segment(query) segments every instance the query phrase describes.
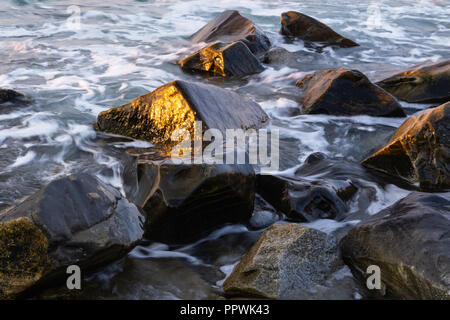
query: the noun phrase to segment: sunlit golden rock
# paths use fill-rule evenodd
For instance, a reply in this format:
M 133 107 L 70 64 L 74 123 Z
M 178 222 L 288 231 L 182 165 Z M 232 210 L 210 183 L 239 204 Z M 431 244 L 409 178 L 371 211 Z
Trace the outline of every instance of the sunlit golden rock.
M 376 169 L 392 175 L 403 177 L 412 182 L 419 182 L 422 189 L 445 189 L 450 187 L 450 102 L 449 102 L 438 107 L 425 110 L 414 116 L 412 116 L 405 121 L 393 135 L 387 145 L 363 161 L 362 164 L 367 167 Z
M 240 15 L 238 11 L 232 10 L 228 10 L 223 12 L 212 20 L 189 38 L 195 43 L 204 42 L 209 43 L 217 41 L 221 41 L 226 43 L 230 43 L 236 41 L 243 41 L 254 54 L 259 57 L 267 51 L 271 45 L 269 40 L 265 34 L 250 20 Z
M 233 43 L 228 44 L 217 42 L 202 49 L 186 57 L 179 62 L 179 64 L 183 70 L 188 71 L 204 72 L 213 75 L 224 76 L 240 76 L 262 72 L 264 68 L 258 60 L 243 42 L 238 41 Z
M 224 134 L 227 129 L 240 129 L 259 128 L 267 121 L 268 117 L 258 104 L 242 97 L 236 93 L 213 86 L 177 80 L 166 84 L 147 94 L 139 97 L 130 103 L 122 106 L 110 109 L 99 114 L 97 122 L 96 129 L 107 132 L 149 141 L 156 144 L 172 144 L 172 133 L 178 129 L 185 129 L 193 135 L 195 120 L 202 121 L 202 131 L 208 128 L 221 130 Z
M 342 36 L 331 29 L 330 27 L 311 17 L 301 13 L 293 11 L 289 11 L 281 14 L 281 34 L 288 36 L 300 38 L 305 41 L 314 42 L 318 42 L 329 45 L 336 45 L 342 47 L 349 47 L 358 46 L 358 44 L 353 41 Z
M 450 100 L 450 59 L 436 63 L 427 62 L 420 64 L 377 83 L 381 87 L 392 94 L 399 99 L 409 102 L 446 102 Z
M 349 116 L 354 115 L 366 115 L 388 117 L 404 117 L 405 113 L 399 103 L 388 93 L 373 83 L 363 74 L 356 70 L 350 70 L 343 67 L 336 70 L 332 69 L 320 71 L 307 75 L 296 83 L 297 86 L 303 89 L 305 96 L 303 102 L 303 112 L 310 114 L 323 114 Z

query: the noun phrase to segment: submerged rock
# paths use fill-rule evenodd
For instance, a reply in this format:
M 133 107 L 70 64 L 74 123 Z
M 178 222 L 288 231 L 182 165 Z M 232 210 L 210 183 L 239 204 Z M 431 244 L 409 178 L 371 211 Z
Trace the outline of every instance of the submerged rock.
M 255 175 L 251 165 L 204 164 L 175 164 L 169 160 L 167 161 L 143 161 L 138 164 L 138 173 L 139 185 L 135 203 L 142 208 L 146 215 L 146 238 L 166 243 L 186 243 L 199 239 L 219 227 L 227 223 L 247 222 L 252 215 L 254 203 Z
M 382 171 L 389 174 L 402 177 L 412 182 L 419 182 L 422 189 L 428 190 L 445 189 L 450 187 L 450 102 L 437 107 L 425 110 L 407 119 L 392 136 L 388 144 L 362 162 L 364 166 Z
M 22 100 L 24 99 L 24 95 L 16 91 L 9 89 L 1 89 L 0 87 L 0 104 L 2 104 L 6 102 L 13 102 L 17 100 Z
M 231 91 L 225 90 L 214 86 L 188 82 L 177 80 L 166 84 L 145 95 L 139 97 L 130 103 L 99 113 L 95 128 L 98 130 L 148 141 L 158 144 L 171 144 L 171 136 L 177 129 L 185 129 L 193 135 L 195 121 L 202 121 L 203 131 L 209 128 L 220 130 L 224 135 L 227 129 L 239 129 L 260 128 L 269 118 L 259 105 Z
M 0 297 L 13 298 L 39 286 L 55 285 L 66 276 L 66 268 L 70 265 L 78 265 L 83 271 L 116 260 L 132 249 L 143 237 L 142 216 L 136 206 L 123 199 L 118 191 L 89 174 L 78 174 L 53 181 L 16 207 L 0 215 Z
M 254 245 L 244 256 L 224 283 L 223 288 L 227 295 L 250 296 L 274 299 L 310 299 L 317 298 L 340 299 L 352 299 L 354 287 L 351 275 L 340 277 L 334 276 L 342 270 L 344 265 L 340 257 L 335 238 L 321 231 L 295 224 L 276 224 L 268 228 Z M 343 290 L 346 282 L 347 288 Z
M 270 48 L 270 42 L 267 36 L 250 20 L 240 15 L 238 11 L 234 10 L 228 10 L 223 12 L 212 20 L 206 25 L 190 37 L 192 41 L 197 43 L 202 42 L 208 43 L 218 41 L 229 43 L 236 41 L 241 41 L 246 44 L 252 53 L 259 57 Z
M 267 175 L 257 175 L 257 192 L 276 209 L 284 213 L 290 220 L 304 222 L 319 219 L 335 219 L 340 220 L 344 218 L 348 208 L 345 202 L 356 192 L 356 188 L 349 183 L 343 185 L 339 188 L 322 182 L 314 183 L 286 177 Z M 343 200 L 339 195 L 341 194 L 345 196 Z M 354 188 L 353 193 L 348 188 Z
M 450 59 L 436 63 L 426 62 L 413 67 L 377 83 L 378 85 L 399 99 L 412 103 L 429 102 L 446 102 L 450 100 Z
M 310 114 L 323 114 L 349 116 L 354 115 L 364 115 L 388 117 L 404 117 L 405 113 L 395 98 L 376 85 L 370 82 L 366 76 L 357 70 L 350 70 L 343 67 L 337 69 L 332 69 L 316 72 L 306 76 L 295 84 L 304 91 L 305 95 L 303 102 L 303 112 Z
M 358 46 L 358 44 L 353 41 L 342 36 L 331 29 L 330 27 L 311 17 L 301 13 L 293 11 L 289 11 L 281 14 L 281 34 L 293 37 L 297 37 L 305 41 L 315 42 L 319 42 L 330 45 L 337 45 L 341 47 L 349 47 Z
M 413 193 L 386 209 L 373 216 L 362 224 L 356 226 L 340 241 L 344 260 L 351 268 L 353 272 L 361 281 L 365 283 L 367 266 L 376 265 L 380 268 L 382 284 L 385 290 L 371 290 L 376 297 L 385 294 L 384 298 L 411 299 L 450 299 L 450 206 L 449 195 L 435 195 L 420 193 Z
M 192 71 L 203 72 L 224 77 L 231 76 L 242 76 L 262 72 L 264 68 L 259 61 L 242 41 L 238 41 L 230 44 L 226 44 L 221 42 L 217 42 L 206 47 L 186 57 L 178 62 L 182 69 L 186 71 Z

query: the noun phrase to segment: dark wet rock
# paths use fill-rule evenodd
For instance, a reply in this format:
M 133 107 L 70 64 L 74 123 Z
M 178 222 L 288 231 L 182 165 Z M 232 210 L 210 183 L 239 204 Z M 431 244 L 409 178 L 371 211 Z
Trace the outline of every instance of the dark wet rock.
M 339 299 L 353 299 L 354 287 L 352 275 L 346 272 L 340 256 L 336 241 L 332 236 L 318 230 L 293 224 L 275 224 L 267 229 L 255 244 L 243 257 L 223 285 L 225 293 L 232 296 L 255 297 L 275 299 L 312 299 L 316 298 Z
M 243 76 L 262 72 L 264 68 L 259 61 L 242 41 L 238 41 L 230 44 L 219 42 L 214 43 L 184 58 L 178 62 L 183 70 L 188 71 L 201 72 L 224 77 L 235 76 Z
M 450 100 L 450 60 L 446 60 L 435 63 L 427 62 L 420 64 L 377 83 L 381 87 L 399 99 L 412 103 L 431 102 L 443 103 Z
M 306 158 L 305 163 L 309 165 L 317 163 L 327 158 L 326 154 L 325 154 L 321 152 L 315 152 L 311 154 Z
M 253 169 L 250 165 L 175 164 L 169 160 L 160 162 L 150 161 L 143 161 L 138 164 L 138 174 L 139 184 L 136 204 L 143 208 L 147 218 L 146 223 L 146 236 L 150 239 L 166 243 L 186 243 L 199 239 L 219 227 L 227 223 L 247 222 L 253 211 L 254 205 L 255 177 Z
M 389 174 L 402 177 L 412 182 L 419 182 L 421 188 L 425 190 L 437 190 L 450 188 L 450 102 L 437 107 L 425 110 L 407 119 L 392 136 L 387 145 L 363 161 L 362 163 L 365 167 L 376 169 Z
M 450 299 L 450 280 L 449 276 L 450 264 L 450 207 L 449 194 L 436 195 L 421 193 L 413 193 L 393 205 L 373 216 L 362 224 L 358 225 L 351 229 L 341 242 L 342 253 L 345 261 L 351 268 L 356 277 L 365 283 L 367 267 L 371 265 L 379 265 L 384 290 L 371 290 L 374 296 L 379 296 L 385 293 L 384 298 L 409 299 Z
M 310 114 L 323 114 L 349 116 L 354 115 L 365 115 L 387 117 L 404 117 L 405 113 L 399 103 L 388 93 L 373 83 L 363 74 L 356 70 L 350 70 L 343 67 L 337 69 L 332 69 L 316 72 L 306 76 L 295 84 L 304 91 L 305 96 L 303 100 L 303 112 Z
M 24 95 L 16 91 L 9 89 L 4 89 L 0 88 L 0 104 L 2 104 L 8 102 L 13 102 L 11 103 L 18 102 L 26 102 L 26 99 Z
M 148 141 L 158 144 L 174 143 L 171 139 L 173 133 L 179 129 L 184 129 L 191 133 L 191 137 L 194 137 L 194 121 L 202 121 L 203 130 L 212 129 L 219 129 L 225 137 L 226 129 L 239 129 L 260 128 L 269 118 L 259 105 L 231 91 L 225 90 L 214 86 L 187 82 L 178 80 L 166 84 L 147 94 L 139 97 L 130 103 L 122 106 L 110 109 L 99 114 L 95 128 L 109 133 L 117 134 Z
M 311 17 L 301 13 L 293 11 L 289 11 L 281 14 L 281 34 L 292 37 L 296 37 L 309 42 L 318 42 L 330 45 L 336 45 L 342 47 L 350 47 L 359 46 L 355 42 L 340 35 L 331 29 L 330 27 Z
M 209 43 L 217 41 L 228 43 L 236 41 L 241 41 L 246 44 L 252 53 L 259 57 L 270 48 L 270 42 L 267 36 L 263 33 L 261 29 L 255 25 L 252 21 L 240 15 L 238 11 L 232 10 L 228 10 L 223 12 L 212 20 L 189 38 L 195 43 L 204 42 Z
M 66 276 L 66 266 L 77 264 L 84 271 L 118 259 L 132 249 L 143 236 L 142 222 L 143 218 L 136 206 L 124 199 L 117 190 L 88 174 L 78 174 L 55 180 L 14 208 L 0 215 L 0 297 L 15 297 L 35 288 L 50 284 L 55 285 Z
M 267 175 L 257 175 L 257 192 L 276 209 L 284 213 L 290 220 L 303 222 L 319 219 L 335 219 L 340 220 L 344 218 L 348 208 L 344 200 L 340 198 L 339 193 L 346 196 L 347 201 L 350 197 L 351 192 L 348 188 L 356 188 L 348 182 L 343 182 L 340 188 L 324 182 L 310 182 L 295 178 Z

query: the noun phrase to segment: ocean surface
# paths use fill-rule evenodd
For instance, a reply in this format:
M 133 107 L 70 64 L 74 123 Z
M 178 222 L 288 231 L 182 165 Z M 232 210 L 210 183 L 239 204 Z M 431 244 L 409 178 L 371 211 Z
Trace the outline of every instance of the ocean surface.
M 119 138 L 96 133 L 92 126 L 99 112 L 129 102 L 167 82 L 177 79 L 209 83 L 235 91 L 258 102 L 271 117 L 271 127 L 280 130 L 280 173 L 291 176 L 311 152 L 324 152 L 334 165 L 320 172 L 302 172 L 303 178 L 314 180 L 350 179 L 362 186 L 349 208 L 348 218 L 344 221 L 318 220 L 307 225 L 329 232 L 357 223 L 364 215 L 376 213 L 411 192 L 412 188 L 368 174 L 357 164 L 372 151 L 380 147 L 404 120 L 400 118 L 379 118 L 367 116 L 340 117 L 323 115 L 301 115 L 295 82 L 308 72 L 343 66 L 359 70 L 375 81 L 423 61 L 450 58 L 450 0 L 342 1 L 321 0 L 289 1 L 264 0 L 196 1 L 182 0 L 151 1 L 121 0 L 65 1 L 1 0 L 0 7 L 0 88 L 10 88 L 26 94 L 33 102 L 25 107 L 0 106 L 0 210 L 16 204 L 53 179 L 80 170 L 88 170 L 114 186 L 122 188 L 121 174 L 123 167 L 120 156 L 127 147 L 150 147 L 147 142 Z M 196 243 L 181 247 L 170 247 L 164 244 L 150 243 L 139 246 L 124 259 L 100 271 L 90 278 L 93 288 L 84 296 L 90 298 L 162 299 L 204 299 L 220 292 L 220 285 L 241 256 L 258 237 L 262 230 L 252 230 L 243 225 L 228 225 Z M 182 72 L 175 61 L 199 47 L 186 39 L 215 16 L 227 9 L 239 10 L 242 15 L 256 22 L 271 40 L 273 46 L 284 48 L 293 53 L 294 60 L 267 65 L 264 72 L 238 80 L 207 79 Z M 302 41 L 288 41 L 279 34 L 281 12 L 294 10 L 313 16 L 343 35 L 359 43 L 360 47 L 341 49 L 326 48 L 321 52 L 305 46 Z M 432 105 L 401 103 L 409 116 Z

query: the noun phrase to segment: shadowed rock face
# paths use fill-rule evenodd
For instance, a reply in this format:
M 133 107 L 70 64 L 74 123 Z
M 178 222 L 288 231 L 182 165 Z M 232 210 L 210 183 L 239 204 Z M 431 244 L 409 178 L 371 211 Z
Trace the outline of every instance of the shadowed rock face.
M 265 34 L 250 20 L 240 15 L 238 11 L 232 10 L 228 10 L 223 12 L 212 20 L 206 25 L 190 37 L 192 41 L 197 43 L 202 42 L 208 43 L 218 41 L 229 43 L 237 41 L 241 41 L 246 44 L 252 53 L 259 57 L 267 51 L 271 45 L 269 40 Z
M 354 287 L 350 286 L 347 290 L 334 290 L 330 287 L 336 286 L 338 282 L 353 281 L 350 275 L 339 280 L 333 279 L 333 274 L 343 267 L 343 263 L 339 256 L 336 240 L 332 237 L 321 231 L 295 224 L 277 224 L 270 227 L 264 232 L 256 243 L 244 256 L 224 283 L 223 288 L 226 294 L 248 297 L 253 296 L 274 299 L 312 299 L 316 298 L 341 299 L 351 299 Z
M 143 236 L 142 217 L 136 206 L 123 199 L 118 191 L 88 174 L 77 174 L 54 181 L 14 208 L 0 215 L 0 296 L 14 297 L 36 286 L 51 284 L 55 285 L 64 277 L 67 266 L 75 264 L 84 270 L 116 260 L 132 249 Z
M 368 265 L 376 265 L 380 267 L 382 284 L 385 286 L 385 298 L 410 299 L 450 299 L 450 281 L 449 277 L 450 263 L 450 204 L 448 193 L 442 196 L 419 193 L 412 193 L 392 206 L 373 216 L 362 224 L 355 226 L 341 241 L 341 247 L 344 260 L 351 268 L 356 277 L 365 283 L 366 272 Z M 376 294 L 380 292 L 377 290 L 370 291 Z
M 257 175 L 257 192 L 276 209 L 284 213 L 290 220 L 303 222 L 319 219 L 343 219 L 348 209 L 345 202 L 351 198 L 357 190 L 354 186 L 349 183 L 337 187 L 323 183 L 313 183 L 300 180 L 296 180 L 283 177 L 266 175 Z
M 367 167 L 376 169 L 392 175 L 402 177 L 412 182 L 419 182 L 422 189 L 429 190 L 434 190 L 445 189 L 450 187 L 450 111 L 450 103 L 446 103 L 438 107 L 422 111 L 418 114 L 407 119 L 393 135 L 387 145 L 363 161 L 362 164 Z
M 402 100 L 413 103 L 428 102 L 446 102 L 450 100 L 450 59 L 436 63 L 425 62 L 379 82 L 377 84 L 384 89 L 399 99 Z
M 357 70 L 350 70 L 343 67 L 337 69 L 332 69 L 316 72 L 306 76 L 295 84 L 304 91 L 305 96 L 303 102 L 303 112 L 310 114 L 324 114 L 348 116 L 353 115 L 366 115 L 388 117 L 404 117 L 405 113 L 395 98 L 376 85 L 370 82 L 366 76 Z
M 230 76 L 242 76 L 261 72 L 265 69 L 258 60 L 243 42 L 238 41 L 230 44 L 226 44 L 219 42 L 217 42 L 198 51 L 184 58 L 183 60 L 179 61 L 179 64 L 183 70 L 188 71 L 204 72 L 212 75 L 216 75 L 225 77 Z
M 224 135 L 227 129 L 239 129 L 260 128 L 269 118 L 258 104 L 242 97 L 233 92 L 213 86 L 187 82 L 179 80 L 168 83 L 145 95 L 139 97 L 130 103 L 122 106 L 110 109 L 100 113 L 95 126 L 97 130 L 149 141 L 156 144 L 172 144 L 171 137 L 173 132 L 179 129 L 184 129 L 191 133 L 193 138 L 194 126 L 194 121 L 203 121 L 203 130 L 210 128 L 220 130 Z
M 254 200 L 255 177 L 253 169 L 250 165 L 243 165 L 175 164 L 170 161 L 143 161 L 138 164 L 138 173 L 139 185 L 135 203 L 144 209 L 146 216 L 146 238 L 167 243 L 186 243 L 199 239 L 219 227 L 227 223 L 247 222 L 253 212 Z
M 289 11 L 281 14 L 281 34 L 288 36 L 300 38 L 305 41 L 314 42 L 319 42 L 330 45 L 337 45 L 343 47 L 349 47 L 358 46 L 358 44 L 353 41 L 342 36 L 334 31 L 326 25 L 311 17 L 301 13 L 293 11 Z

